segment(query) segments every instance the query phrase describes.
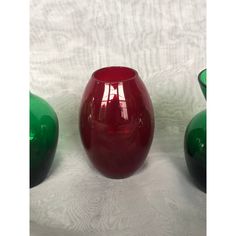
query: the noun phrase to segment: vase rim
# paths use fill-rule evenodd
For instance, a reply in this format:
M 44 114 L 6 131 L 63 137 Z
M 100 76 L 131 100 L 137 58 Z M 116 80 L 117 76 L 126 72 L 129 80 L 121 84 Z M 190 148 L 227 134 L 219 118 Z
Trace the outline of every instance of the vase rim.
M 129 67 L 123 66 L 111 66 L 107 67 L 104 67 L 99 69 L 94 72 L 93 71 L 92 78 L 95 80 L 104 83 L 114 83 L 125 82 L 133 79 L 138 76 L 138 72 L 136 70 Z
M 206 75 L 207 69 L 203 69 L 199 74 L 198 76 L 198 80 L 201 86 L 204 86 L 206 89 Z

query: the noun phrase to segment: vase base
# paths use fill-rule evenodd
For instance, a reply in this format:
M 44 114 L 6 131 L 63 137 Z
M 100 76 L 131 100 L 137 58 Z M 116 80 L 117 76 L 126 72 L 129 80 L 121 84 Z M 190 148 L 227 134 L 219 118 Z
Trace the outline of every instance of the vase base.
M 206 169 L 205 169 L 201 166 L 194 160 L 186 154 L 186 161 L 189 172 L 193 181 L 197 187 L 201 190 L 206 193 Z
M 39 180 L 39 178 L 35 180 L 31 180 L 30 178 L 30 188 L 32 188 L 42 183 L 47 177 L 48 176 L 41 178 Z
M 43 173 L 42 171 L 39 173 L 38 173 L 35 171 L 31 171 L 30 178 L 30 188 L 32 188 L 42 183 L 48 176 L 49 168 L 48 169 L 44 169 Z M 32 174 L 33 173 L 35 174 Z

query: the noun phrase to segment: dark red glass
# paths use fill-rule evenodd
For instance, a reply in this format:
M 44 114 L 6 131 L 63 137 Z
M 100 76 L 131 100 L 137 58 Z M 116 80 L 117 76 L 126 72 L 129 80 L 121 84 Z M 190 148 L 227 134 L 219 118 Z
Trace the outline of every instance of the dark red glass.
M 80 111 L 80 131 L 83 144 L 91 161 L 98 170 L 104 175 L 111 178 L 124 178 L 131 175 L 144 163 L 150 148 L 152 142 L 154 129 L 154 116 L 152 104 L 148 93 L 137 72 L 131 68 L 123 67 L 107 67 L 95 71 L 87 85 L 82 100 Z

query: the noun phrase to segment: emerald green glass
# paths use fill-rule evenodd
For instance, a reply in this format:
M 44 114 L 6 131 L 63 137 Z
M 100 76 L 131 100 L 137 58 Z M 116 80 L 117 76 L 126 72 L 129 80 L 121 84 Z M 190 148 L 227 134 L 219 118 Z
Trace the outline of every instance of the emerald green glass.
M 196 115 L 190 122 L 186 129 L 184 146 L 186 163 L 190 173 L 193 178 L 198 186 L 202 188 L 205 192 L 206 188 L 206 145 L 207 147 L 206 138 L 206 109 Z M 206 69 L 199 74 L 198 78 L 200 85 L 202 91 L 206 99 Z
M 57 145 L 59 129 L 58 120 L 56 113 L 53 109 L 46 101 L 39 97 L 31 93 L 30 94 L 30 132 L 29 136 L 30 146 L 30 187 L 36 186 L 42 182 L 46 177 L 52 164 L 54 157 Z
M 206 83 L 207 75 L 207 71 L 206 69 L 204 70 L 199 74 L 198 78 L 201 89 L 206 99 Z

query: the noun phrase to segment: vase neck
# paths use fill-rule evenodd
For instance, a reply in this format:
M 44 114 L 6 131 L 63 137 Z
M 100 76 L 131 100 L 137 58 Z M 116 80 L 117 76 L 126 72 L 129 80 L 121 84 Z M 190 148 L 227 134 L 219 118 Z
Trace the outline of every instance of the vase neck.
M 198 79 L 200 86 L 205 98 L 206 98 L 206 94 L 207 90 L 206 88 L 207 78 L 207 69 L 203 69 L 205 70 L 201 71 L 198 77 Z

